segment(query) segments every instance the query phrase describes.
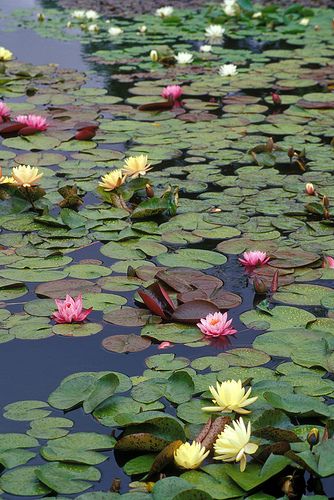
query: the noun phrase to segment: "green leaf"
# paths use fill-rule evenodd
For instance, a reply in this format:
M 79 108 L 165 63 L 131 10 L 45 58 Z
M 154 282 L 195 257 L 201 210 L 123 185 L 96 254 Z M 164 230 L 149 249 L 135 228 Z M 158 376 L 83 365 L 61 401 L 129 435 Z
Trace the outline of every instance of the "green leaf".
M 92 486 L 91 481 L 98 481 L 101 475 L 97 468 L 79 465 L 56 463 L 46 464 L 39 467 L 35 470 L 36 475 L 41 482 L 49 487 L 51 490 L 61 494 L 70 494 L 79 493 L 86 490 Z

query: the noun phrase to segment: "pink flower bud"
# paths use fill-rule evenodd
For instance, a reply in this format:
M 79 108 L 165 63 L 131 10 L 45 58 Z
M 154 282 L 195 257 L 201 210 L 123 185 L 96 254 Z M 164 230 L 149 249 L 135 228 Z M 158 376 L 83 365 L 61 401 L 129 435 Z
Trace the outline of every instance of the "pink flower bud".
M 166 341 L 162 342 L 162 343 L 158 345 L 158 349 L 166 349 L 166 348 L 174 346 L 173 345 L 173 344 L 167 341 Z
M 315 195 L 315 189 L 313 184 L 311 183 L 307 183 L 305 186 L 305 190 L 308 195 Z
M 282 102 L 280 95 L 278 93 L 272 92 L 271 94 L 273 103 L 276 105 L 280 105 Z

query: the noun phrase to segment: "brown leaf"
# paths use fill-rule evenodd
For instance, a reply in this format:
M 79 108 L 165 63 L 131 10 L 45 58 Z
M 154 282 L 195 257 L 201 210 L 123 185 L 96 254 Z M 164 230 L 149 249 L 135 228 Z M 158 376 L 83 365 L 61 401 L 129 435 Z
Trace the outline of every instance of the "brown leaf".
M 212 302 L 208 300 L 200 300 L 195 300 L 182 304 L 176 308 L 171 317 L 172 320 L 177 322 L 193 324 L 197 323 L 200 319 L 205 317 L 211 313 L 219 312 L 219 308 Z
M 124 436 L 118 440 L 115 446 L 115 450 L 124 451 L 139 451 L 158 452 L 164 449 L 168 445 L 168 441 L 164 439 L 149 433 L 137 433 Z
M 72 296 L 76 296 L 85 292 L 97 293 L 101 292 L 101 288 L 95 283 L 87 280 L 79 279 L 64 279 L 50 282 L 42 283 L 37 286 L 35 290 L 36 295 L 43 297 L 52 298 L 57 298 L 64 299 L 67 293 Z
M 207 451 L 208 450 L 211 450 L 219 434 L 224 430 L 225 426 L 230 424 L 231 422 L 231 418 L 227 416 L 225 417 L 219 417 L 213 421 L 205 437 L 200 441 L 201 445 L 205 447 Z M 201 436 L 202 432 L 201 432 L 198 437 Z M 198 441 L 198 438 L 196 438 L 196 441 Z
M 119 353 L 138 352 L 147 349 L 151 345 L 151 341 L 147 338 L 142 337 L 134 334 L 127 335 L 115 335 L 107 337 L 102 341 L 102 345 L 106 350 Z
M 146 480 L 150 478 L 153 475 L 158 473 L 164 469 L 167 465 L 174 461 L 174 452 L 183 444 L 181 440 L 177 440 L 168 444 L 156 457 L 146 478 Z

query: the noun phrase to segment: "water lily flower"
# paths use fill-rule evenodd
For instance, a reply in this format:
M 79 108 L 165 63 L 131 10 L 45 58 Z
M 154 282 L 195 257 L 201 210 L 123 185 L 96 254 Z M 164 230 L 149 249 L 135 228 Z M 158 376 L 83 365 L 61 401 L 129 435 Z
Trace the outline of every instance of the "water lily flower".
M 191 53 L 187 52 L 178 52 L 178 53 L 175 57 L 177 64 L 181 64 L 181 65 L 185 64 L 189 64 L 193 62 L 193 56 Z
M 233 76 L 237 74 L 237 66 L 233 64 L 225 64 L 221 66 L 220 66 L 218 71 L 220 76 L 224 76 L 222 77 L 229 76 Z
M 16 182 L 14 178 L 13 177 L 3 176 L 2 173 L 2 167 L 0 167 L 0 184 L 16 184 Z
M 308 195 L 315 195 L 316 192 L 313 184 L 311 183 L 307 183 L 305 186 L 305 190 Z
M 221 25 L 217 24 L 211 24 L 205 29 L 205 33 L 206 37 L 213 39 L 217 39 L 222 38 L 225 32 L 225 30 Z
M 319 443 L 319 439 L 320 437 L 318 428 L 312 428 L 307 435 L 307 441 L 309 444 L 311 449 L 317 444 Z
M 329 256 L 325 256 L 324 259 L 322 266 L 324 268 L 334 268 L 334 258 Z
M 235 334 L 238 331 L 230 327 L 231 323 L 232 323 L 232 319 L 228 320 L 227 313 L 222 314 L 221 312 L 216 312 L 213 314 L 209 314 L 204 318 L 201 319 L 199 323 L 197 323 L 198 328 L 202 331 L 202 333 L 209 336 L 216 337 Z
M 86 11 L 84 10 L 75 10 L 71 13 L 71 17 L 75 18 L 76 19 L 80 20 L 84 19 Z
M 99 30 L 99 28 L 97 24 L 90 24 L 88 27 L 88 31 L 91 32 L 98 32 Z
M 15 121 L 24 124 L 25 126 L 30 127 L 36 130 L 37 131 L 44 131 L 48 128 L 47 119 L 39 115 L 28 114 L 30 115 L 20 115 L 15 118 Z
M 257 19 L 262 17 L 263 13 L 262 15 L 262 11 L 258 11 L 256 12 L 252 15 L 253 20 L 254 19 Z
M 13 57 L 13 53 L 9 50 L 3 47 L 0 47 L 0 61 L 8 61 L 12 59 Z
M 150 59 L 151 57 L 152 62 L 157 62 L 159 58 L 158 53 L 155 49 L 151 50 L 150 55 Z
M 107 174 L 101 178 L 101 182 L 99 182 L 99 186 L 103 188 L 106 191 L 111 191 L 117 188 L 123 184 L 125 180 L 125 177 L 121 169 L 115 169 Z
M 140 155 L 132 158 L 132 156 L 125 160 L 125 164 L 122 170 L 125 175 L 134 178 L 144 175 L 152 168 L 148 162 L 148 155 Z
M 20 165 L 16 167 L 13 167 L 12 172 L 12 176 L 15 182 L 18 186 L 27 187 L 32 187 L 38 184 L 40 179 L 43 175 L 43 173 L 40 173 L 37 167 L 32 167 L 29 165 Z
M 139 32 L 143 34 L 147 32 L 147 27 L 146 25 L 142 25 L 139 29 Z
M 171 6 L 166 6 L 156 9 L 155 14 L 156 16 L 161 17 L 167 17 L 172 15 L 174 11 L 174 8 Z
M 212 50 L 212 46 L 210 45 L 201 45 L 199 49 L 201 51 L 199 52 L 207 53 L 211 51 Z
M 237 0 L 224 0 L 224 1 L 221 5 L 225 14 L 228 16 L 233 16 L 237 15 L 240 11 L 240 8 L 237 2 Z
M 92 10 L 87 10 L 85 13 L 85 18 L 88 20 L 96 20 L 99 16 L 99 15 L 96 11 L 91 9 Z
M 259 251 L 255 250 L 256 251 L 248 251 L 244 252 L 242 258 L 239 258 L 239 262 L 246 267 L 250 268 L 265 265 L 270 259 L 270 257 L 268 257 L 266 252 Z
M 254 443 L 250 443 L 251 429 L 251 425 L 249 421 L 247 427 L 246 426 L 241 416 L 238 421 L 233 421 L 232 424 L 234 426 L 226 425 L 223 432 L 218 437 L 214 445 L 215 454 L 214 459 L 217 460 L 222 460 L 226 462 L 240 462 L 240 471 L 242 472 L 245 470 L 247 462 L 247 456 L 255 453 L 258 449 L 258 445 Z
M 272 92 L 271 94 L 272 100 L 275 105 L 280 105 L 282 101 L 281 98 L 281 97 L 278 93 Z
M 168 348 L 173 346 L 174 345 L 170 342 L 168 341 L 164 341 L 162 342 L 158 345 L 158 349 L 160 349 L 160 350 Z
M 166 99 L 172 98 L 174 102 L 175 101 L 178 100 L 182 95 L 183 92 L 181 87 L 178 85 L 167 85 L 162 91 L 161 96 Z
M 84 309 L 83 308 L 82 296 L 80 294 L 77 298 L 73 298 L 67 294 L 65 300 L 55 299 L 55 301 L 58 311 L 53 313 L 52 318 L 58 323 L 76 323 L 83 322 L 91 312 L 94 308 Z
M 219 382 L 216 383 L 216 390 L 213 386 L 209 386 L 209 390 L 214 398 L 212 401 L 216 406 L 210 407 L 203 407 L 202 411 L 219 412 L 235 412 L 241 414 L 248 414 L 251 412 L 244 407 L 248 406 L 257 400 L 257 397 L 249 397 L 251 393 L 251 387 L 246 391 L 242 384 L 241 380 L 228 380 L 219 384 Z
M 308 25 L 310 21 L 310 19 L 305 17 L 301 19 L 300 18 L 299 24 L 303 26 L 308 26 Z
M 10 115 L 10 109 L 4 102 L 0 101 L 0 123 L 9 119 Z
M 123 33 L 124 30 L 122 28 L 118 27 L 111 27 L 108 29 L 108 33 L 112 36 L 118 36 Z
M 202 446 L 199 442 L 193 441 L 191 444 L 187 442 L 182 444 L 174 453 L 174 458 L 175 464 L 179 467 L 183 469 L 197 469 L 208 455 L 210 450 L 206 451 L 205 447 Z

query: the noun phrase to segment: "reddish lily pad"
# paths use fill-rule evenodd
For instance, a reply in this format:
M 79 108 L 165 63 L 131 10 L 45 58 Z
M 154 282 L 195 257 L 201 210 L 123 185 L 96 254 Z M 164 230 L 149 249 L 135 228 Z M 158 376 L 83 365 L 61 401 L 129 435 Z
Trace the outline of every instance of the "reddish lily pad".
M 151 345 L 151 341 L 147 338 L 141 337 L 137 335 L 133 334 L 127 335 L 117 335 L 106 337 L 102 342 L 103 346 L 106 350 L 119 353 L 138 352 L 147 349 Z

